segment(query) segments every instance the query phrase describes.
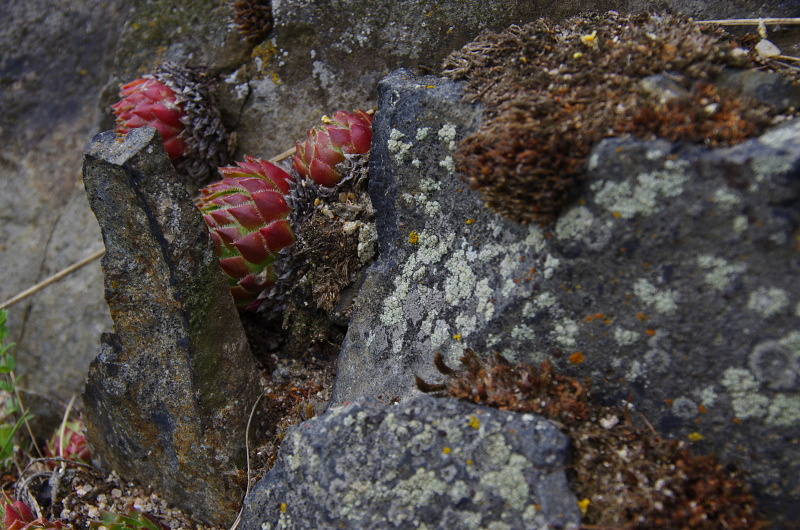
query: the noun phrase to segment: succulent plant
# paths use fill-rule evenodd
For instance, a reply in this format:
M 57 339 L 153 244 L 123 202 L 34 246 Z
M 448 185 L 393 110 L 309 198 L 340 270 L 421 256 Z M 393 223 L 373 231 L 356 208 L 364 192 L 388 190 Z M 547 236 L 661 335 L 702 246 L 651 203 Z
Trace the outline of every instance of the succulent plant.
M 111 106 L 117 119 L 116 133 L 125 134 L 134 128 L 149 126 L 158 129 L 167 152 L 176 168 L 187 177 L 186 183 L 191 187 L 204 183 L 215 173 L 217 167 L 228 163 L 233 149 L 233 143 L 223 124 L 212 96 L 212 80 L 202 69 L 192 68 L 165 63 L 153 73 L 123 85 L 120 92 L 121 100 Z
M 293 179 L 291 175 L 273 163 L 253 157 L 246 157 L 246 162 L 238 162 L 237 166 L 218 168 L 224 178 L 202 189 L 197 205 L 210 229 L 212 238 L 223 272 L 227 275 L 237 307 L 244 309 L 255 307 L 259 294 L 272 285 L 276 279 L 272 266 L 280 250 L 292 244 L 295 238 L 288 219 L 290 208 L 285 199 Z
M 11 504 L 9 499 L 4 499 L 2 507 L 3 511 L 3 525 L 6 530 L 24 530 L 43 529 L 62 528 L 66 526 L 58 520 L 54 522 L 43 518 L 37 518 L 26 504 L 21 501 L 16 501 Z
M 135 128 L 146 126 L 154 127 L 159 131 L 165 148 L 171 160 L 176 160 L 184 154 L 186 147 L 184 142 L 179 136 L 185 127 L 181 120 L 183 110 L 177 101 L 175 92 L 163 83 L 153 78 L 139 78 L 122 86 L 120 93 L 121 100 L 112 106 L 117 119 L 116 133 L 125 134 Z
M 109 530 L 135 529 L 138 530 L 169 530 L 168 526 L 158 522 L 152 517 L 131 506 L 125 515 L 108 512 L 103 514 L 101 521 L 90 523 L 89 527 L 93 529 L 98 529 L 103 528 Z
M 76 420 L 67 422 L 63 425 L 63 436 L 64 444 L 63 451 L 61 446 L 62 434 L 62 428 L 57 429 L 48 440 L 45 449 L 46 456 L 50 458 L 58 458 L 88 464 L 91 453 L 88 443 L 83 433 L 84 427 L 82 420 Z M 48 461 L 48 467 L 53 469 L 60 464 L 56 461 Z
M 315 127 L 307 131 L 307 139 L 303 143 L 297 141 L 293 164 L 295 169 L 301 176 L 310 178 L 321 186 L 332 187 L 339 183 L 345 174 L 336 167 L 345 161 L 347 155 L 361 155 L 369 152 L 372 136 L 372 116 L 363 110 L 356 110 L 352 112 L 340 111 L 334 113 L 333 118 L 323 117 L 324 125 Z

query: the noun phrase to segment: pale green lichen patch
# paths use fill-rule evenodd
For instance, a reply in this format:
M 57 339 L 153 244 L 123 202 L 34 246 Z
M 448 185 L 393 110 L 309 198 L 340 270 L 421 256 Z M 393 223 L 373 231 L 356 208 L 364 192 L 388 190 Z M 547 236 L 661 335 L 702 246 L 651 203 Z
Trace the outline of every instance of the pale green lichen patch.
M 690 177 L 683 171 L 688 163 L 666 160 L 664 164 L 664 169 L 638 175 L 636 179 L 636 184 L 632 185 L 629 181 L 618 182 L 608 181 L 600 181 L 592 184 L 591 188 L 595 193 L 595 201 L 614 215 L 626 219 L 630 219 L 638 215 L 650 216 L 661 208 L 661 199 L 675 197 L 683 193 L 683 186 Z
M 740 195 L 729 187 L 725 186 L 717 189 L 712 198 L 713 202 L 718 205 L 719 211 L 726 212 L 742 202 L 741 194 Z
M 746 268 L 744 264 L 732 264 L 721 258 L 706 254 L 698 256 L 697 261 L 698 267 L 706 271 L 704 277 L 706 283 L 715 289 L 721 291 L 725 290 L 738 276 L 745 272 Z
M 752 292 L 749 297 L 747 305 L 748 309 L 756 312 L 766 317 L 771 317 L 781 313 L 787 310 L 789 306 L 789 299 L 788 294 L 784 290 L 774 287 L 761 287 Z
M 749 370 L 738 368 L 729 368 L 723 373 L 722 384 L 729 392 L 731 397 L 731 405 L 737 419 L 761 419 L 768 425 L 778 427 L 787 427 L 800 424 L 800 396 L 778 393 L 771 399 L 766 395 L 758 392 L 760 388 L 759 382 Z
M 660 290 L 645 279 L 638 279 L 633 286 L 633 292 L 642 302 L 656 310 L 657 312 L 668 315 L 674 313 L 677 308 L 677 293 L 670 290 Z
M 614 331 L 614 338 L 617 343 L 622 347 L 631 345 L 638 341 L 641 337 L 640 333 L 621 327 L 617 327 Z
M 409 153 L 413 145 L 411 142 L 403 142 L 402 140 L 405 136 L 405 134 L 394 128 L 390 131 L 390 138 L 387 142 L 388 151 L 393 154 L 395 159 L 398 164 L 402 164 L 404 160 Z
M 456 129 L 454 125 L 450 124 L 445 124 L 438 130 L 438 135 L 441 140 L 446 143 L 447 147 L 453 152 L 456 148 L 456 144 L 455 140 L 456 136 Z

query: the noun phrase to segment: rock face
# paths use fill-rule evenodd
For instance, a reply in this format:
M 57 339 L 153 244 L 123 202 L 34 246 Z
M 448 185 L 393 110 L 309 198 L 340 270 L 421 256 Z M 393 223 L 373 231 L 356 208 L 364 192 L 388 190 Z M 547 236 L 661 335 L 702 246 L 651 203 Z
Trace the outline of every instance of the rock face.
M 510 359 L 536 363 L 551 357 L 560 370 L 577 377 L 591 376 L 595 393 L 609 402 L 620 403 L 628 398 L 665 436 L 701 438 L 698 450 L 712 450 L 748 470 L 766 512 L 789 520 L 798 518 L 800 448 L 794 443 L 800 427 L 800 334 L 800 288 L 797 281 L 797 235 L 800 219 L 800 121 L 792 121 L 733 148 L 710 150 L 702 147 L 632 139 L 605 139 L 591 154 L 583 197 L 549 227 L 521 226 L 490 213 L 453 172 L 451 154 L 456 142 L 476 128 L 481 109 L 460 103 L 458 85 L 432 77 L 417 77 L 400 70 L 381 82 L 370 165 L 370 188 L 379 235 L 380 257 L 367 273 L 340 358 L 332 403 L 336 405 L 365 396 L 407 399 L 416 394 L 414 374 L 430 382 L 438 377 L 431 360 L 441 350 L 448 365 L 456 366 L 465 346 L 485 355 L 497 350 Z
M 568 490 L 564 468 L 567 440 L 551 423 L 538 416 L 501 411 L 454 400 L 422 396 L 398 405 L 383 405 L 372 400 L 359 400 L 328 411 L 325 415 L 294 427 L 287 433 L 274 468 L 257 484 L 245 500 L 240 529 L 314 528 L 384 528 L 388 527 L 485 528 L 495 524 L 505 528 L 577 527 L 581 519 L 575 498 Z
M 96 100 L 99 90 L 109 75 L 113 59 L 113 43 L 124 20 L 125 2 L 92 0 L 83 3 L 9 1 L 0 4 L 0 50 L 0 171 L 3 189 L 0 198 L 3 221 L 3 241 L 0 245 L 0 266 L 4 272 L 0 288 L 0 300 L 5 300 L 102 248 L 100 234 L 80 182 L 81 152 L 94 131 L 97 118 Z M 99 264 L 95 262 L 9 309 L 9 339 L 17 343 L 17 373 L 32 383 L 24 399 L 41 421 L 59 422 L 71 395 L 79 392 L 102 330 L 112 324 L 102 294 L 102 277 Z
M 91 364 L 83 398 L 87 435 L 100 459 L 121 474 L 157 488 L 164 497 L 204 522 L 219 525 L 232 523 L 243 492 L 236 482 L 244 464 L 245 430 L 248 414 L 258 394 L 255 365 L 202 218 L 171 166 L 156 129 L 144 128 L 131 131 L 121 143 L 113 132 L 99 134 L 87 148 L 84 164 L 84 180 L 89 200 L 100 224 L 107 250 L 103 262 L 107 301 L 114 324 L 114 334 L 104 334 L 99 356 Z

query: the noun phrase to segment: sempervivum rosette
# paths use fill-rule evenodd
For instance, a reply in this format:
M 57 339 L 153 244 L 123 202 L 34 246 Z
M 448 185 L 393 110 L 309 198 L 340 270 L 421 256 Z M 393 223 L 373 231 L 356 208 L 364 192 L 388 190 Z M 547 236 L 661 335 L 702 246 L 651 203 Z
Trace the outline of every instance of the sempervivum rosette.
M 310 178 L 321 186 L 332 187 L 339 183 L 345 174 L 336 167 L 346 161 L 346 155 L 363 155 L 369 153 L 372 136 L 372 116 L 363 110 L 356 110 L 352 112 L 337 111 L 332 118 L 323 117 L 323 125 L 308 130 L 305 142 L 297 142 L 293 163 L 295 169 L 301 176 Z
M 202 189 L 197 205 L 210 229 L 213 242 L 223 271 L 228 277 L 234 299 L 240 309 L 257 308 L 259 295 L 277 280 L 272 266 L 280 250 L 292 244 L 295 239 L 288 220 L 290 209 L 285 199 L 293 179 L 288 173 L 273 163 L 253 157 L 246 157 L 246 161 L 237 163 L 236 167 L 223 167 L 218 169 L 224 178 Z
M 192 68 L 165 63 L 153 73 L 123 85 L 120 92 L 121 100 L 111 106 L 118 122 L 114 131 L 122 135 L 137 127 L 148 126 L 158 129 L 167 152 L 176 168 L 184 177 L 185 182 L 191 189 L 205 182 L 216 173 L 216 168 L 229 162 L 233 146 L 232 138 L 225 129 L 212 96 L 213 81 L 202 69 Z

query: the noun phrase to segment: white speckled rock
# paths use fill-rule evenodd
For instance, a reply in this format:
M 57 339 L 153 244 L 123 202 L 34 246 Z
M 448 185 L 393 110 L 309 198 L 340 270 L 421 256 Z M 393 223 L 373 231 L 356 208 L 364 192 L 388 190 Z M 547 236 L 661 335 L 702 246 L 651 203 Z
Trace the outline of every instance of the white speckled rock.
M 581 519 L 577 503 L 567 485 L 565 463 L 567 440 L 551 423 L 537 415 L 521 414 L 482 407 L 460 401 L 422 396 L 398 405 L 383 405 L 371 399 L 361 399 L 337 408 L 288 430 L 274 466 L 246 497 L 240 527 L 245 530 L 296 528 L 528 528 L 578 528 Z

